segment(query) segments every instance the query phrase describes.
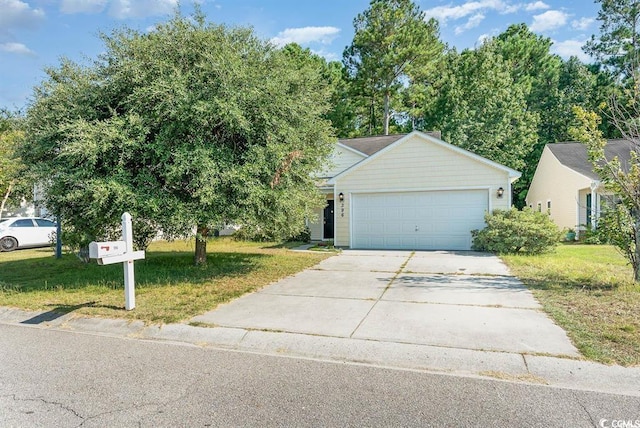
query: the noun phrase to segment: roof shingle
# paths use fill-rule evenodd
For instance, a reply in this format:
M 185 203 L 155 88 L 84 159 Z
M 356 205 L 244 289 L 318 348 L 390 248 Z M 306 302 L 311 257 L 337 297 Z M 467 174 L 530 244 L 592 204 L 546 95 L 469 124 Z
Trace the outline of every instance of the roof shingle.
M 409 134 L 393 134 L 395 135 L 363 137 L 348 139 L 340 139 L 339 143 L 356 150 L 368 156 L 372 155 L 392 144 Z M 441 138 L 441 133 L 437 131 L 432 132 L 426 132 L 424 133 L 439 139 Z
M 585 144 L 578 142 L 549 143 L 547 146 L 558 160 L 565 166 L 577 172 L 594 180 L 601 178 L 593 171 L 593 166 L 588 158 L 587 147 Z M 609 161 L 614 157 L 618 157 L 623 168 L 628 171 L 628 167 L 632 148 L 632 143 L 627 140 L 621 139 L 608 140 L 605 149 L 605 156 Z

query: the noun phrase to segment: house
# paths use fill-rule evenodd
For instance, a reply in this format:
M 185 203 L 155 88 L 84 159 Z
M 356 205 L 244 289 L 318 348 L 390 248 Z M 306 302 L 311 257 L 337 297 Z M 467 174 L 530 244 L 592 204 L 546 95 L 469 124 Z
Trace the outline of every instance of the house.
M 426 133 L 415 131 L 410 134 L 344 139 L 337 142 L 331 157 L 331 166 L 321 174 L 319 187 L 326 196 L 327 205 L 317 210 L 318 221 L 309 223 L 312 241 L 333 240 L 336 246 L 358 249 L 467 250 L 471 248 L 471 230 L 484 228 L 484 214 L 495 209 L 508 209 L 511 205 L 511 184 L 521 176 L 519 172 L 447 143 L 440 139 L 439 133 Z
M 584 230 L 589 227 L 595 227 L 600 213 L 602 202 L 608 196 L 601 185 L 599 176 L 593 171 L 593 167 L 588 158 L 587 147 L 583 143 L 575 142 L 558 143 L 548 144 L 544 148 L 526 197 L 526 202 L 528 206 L 535 210 L 549 213 L 552 220 L 561 228 L 573 229 L 577 231 Z M 609 159 L 617 156 L 623 165 L 629 163 L 631 147 L 629 142 L 625 140 L 608 140 L 605 149 L 605 156 Z

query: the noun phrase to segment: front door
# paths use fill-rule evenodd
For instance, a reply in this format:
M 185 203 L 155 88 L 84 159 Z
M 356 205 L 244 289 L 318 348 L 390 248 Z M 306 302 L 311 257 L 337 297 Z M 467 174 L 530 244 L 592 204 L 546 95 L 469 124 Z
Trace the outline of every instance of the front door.
M 327 200 L 327 206 L 325 207 L 323 216 L 324 218 L 324 226 L 323 239 L 334 239 L 334 200 Z

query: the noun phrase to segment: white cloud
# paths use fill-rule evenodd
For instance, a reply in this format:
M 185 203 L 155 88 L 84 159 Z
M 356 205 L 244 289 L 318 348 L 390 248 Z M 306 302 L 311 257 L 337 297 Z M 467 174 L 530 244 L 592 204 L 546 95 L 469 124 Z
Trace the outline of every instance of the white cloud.
M 553 40 L 553 44 L 550 50 L 551 52 L 560 56 L 565 59 L 567 59 L 572 56 L 576 56 L 583 62 L 587 63 L 591 61 L 590 56 L 583 52 L 582 47 L 586 42 L 586 40 L 566 40 L 561 42 Z
M 141 18 L 151 16 L 164 15 L 172 12 L 178 5 L 178 0 L 113 0 L 109 9 L 109 14 L 114 17 L 119 19 L 136 18 Z
M 490 34 L 485 33 L 483 34 L 482 34 L 478 37 L 477 42 L 480 45 L 484 44 L 485 42 L 486 41 L 492 37 Z
M 22 55 L 35 55 L 35 53 L 25 45 L 21 43 L 8 42 L 6 43 L 0 43 L 0 51 L 17 54 Z
M 539 10 L 543 10 L 548 9 L 551 7 L 545 3 L 541 1 L 537 1 L 533 3 L 529 3 L 525 5 L 525 10 L 529 12 Z
M 290 43 L 306 44 L 312 42 L 318 42 L 324 44 L 330 44 L 337 36 L 340 31 L 339 28 L 327 26 L 321 27 L 312 27 L 292 28 L 286 29 L 271 39 L 271 42 L 277 46 L 283 46 Z
M 525 4 L 521 3 L 513 3 L 509 1 L 501 0 L 474 0 L 455 6 L 438 6 L 424 11 L 424 15 L 425 19 L 436 18 L 441 24 L 445 25 L 447 20 L 458 20 L 472 15 L 477 16 L 487 11 L 494 11 L 504 15 L 518 12 L 523 9 L 530 11 L 549 8 L 544 2 L 540 1 Z
M 43 9 L 33 8 L 23 1 L 17 0 L 0 0 L 0 30 L 6 31 L 13 28 L 26 28 L 33 27 L 39 23 L 44 18 L 45 14 Z
M 108 0 L 62 0 L 60 7 L 60 11 L 65 14 L 86 13 L 92 14 L 101 12 L 104 10 Z
M 555 10 L 551 10 L 538 15 L 534 15 L 532 24 L 530 26 L 530 30 L 534 32 L 542 32 L 555 29 L 561 27 L 566 24 L 568 17 L 566 13 L 559 11 Z
M 479 13 L 474 15 L 463 25 L 459 26 L 455 28 L 455 34 L 457 35 L 462 33 L 465 31 L 479 26 L 481 22 L 485 19 L 485 15 L 481 13 Z
M 586 30 L 591 24 L 595 22 L 595 18 L 584 18 L 584 17 L 577 20 L 573 20 L 572 23 L 572 27 L 575 29 L 582 30 Z
M 502 0 L 481 0 L 479 1 L 471 1 L 458 6 L 440 6 L 425 10 L 424 15 L 426 19 L 435 18 L 443 23 L 450 19 L 457 20 L 479 12 L 483 10 L 503 10 L 507 8 L 507 6 Z

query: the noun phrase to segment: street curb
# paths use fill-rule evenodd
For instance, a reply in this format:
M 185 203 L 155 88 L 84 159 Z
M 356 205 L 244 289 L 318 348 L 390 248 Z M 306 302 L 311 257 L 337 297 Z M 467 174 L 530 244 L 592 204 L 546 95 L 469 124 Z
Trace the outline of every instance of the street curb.
M 574 359 L 511 353 L 359 339 L 310 335 L 305 334 L 182 324 L 152 325 L 146 326 L 140 321 L 130 321 L 119 319 L 92 318 L 49 312 L 36 312 L 0 307 L 0 324 L 27 326 L 36 328 L 83 333 L 142 340 L 164 341 L 279 356 L 297 357 L 340 362 L 358 363 L 392 368 L 425 371 L 465 376 L 472 376 L 546 385 L 555 387 L 633 396 L 640 396 L 640 367 L 609 366 L 592 362 Z

